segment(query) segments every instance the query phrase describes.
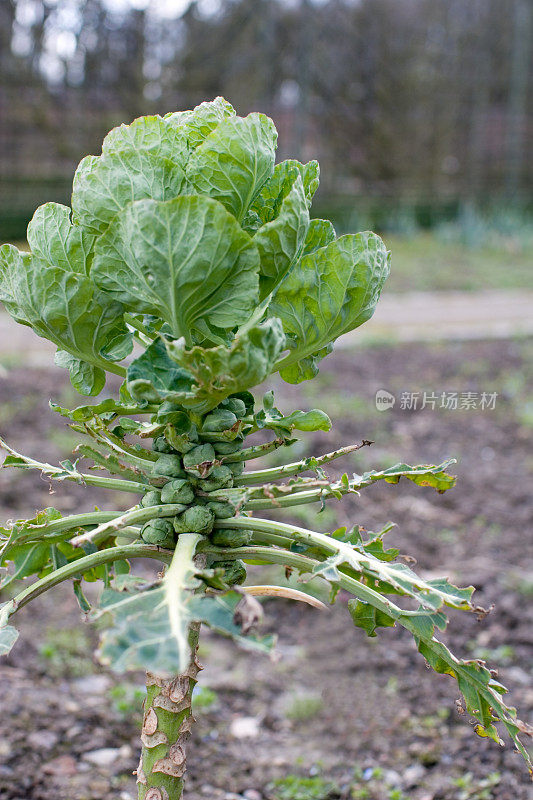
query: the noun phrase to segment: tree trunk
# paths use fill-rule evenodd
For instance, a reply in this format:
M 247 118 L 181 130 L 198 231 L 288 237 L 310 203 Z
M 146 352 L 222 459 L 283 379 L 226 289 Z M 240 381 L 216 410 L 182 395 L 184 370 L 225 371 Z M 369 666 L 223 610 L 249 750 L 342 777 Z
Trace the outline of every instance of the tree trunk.
M 189 635 L 192 657 L 191 663 L 185 672 L 173 678 L 167 679 L 158 677 L 148 672 L 146 676 L 147 695 L 144 704 L 144 713 L 141 737 L 142 743 L 142 753 L 137 773 L 138 795 L 139 800 L 178 800 L 182 797 L 186 767 L 185 745 L 194 721 L 191 708 L 192 696 L 198 673 L 201 668 L 196 658 L 200 626 L 195 624 L 190 627 Z

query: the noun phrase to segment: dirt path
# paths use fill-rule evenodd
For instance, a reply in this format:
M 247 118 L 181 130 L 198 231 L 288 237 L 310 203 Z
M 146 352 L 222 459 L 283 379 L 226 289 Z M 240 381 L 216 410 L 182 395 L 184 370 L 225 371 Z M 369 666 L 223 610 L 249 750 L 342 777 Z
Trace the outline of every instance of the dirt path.
M 476 293 L 458 292 L 412 292 L 400 294 L 385 293 L 378 304 L 375 314 L 371 321 L 361 329 L 344 336 L 338 344 L 346 347 L 365 338 L 381 338 L 385 340 L 408 342 L 420 342 L 436 340 L 456 340 L 498 338 L 505 338 L 533 333 L 533 292 L 513 290 L 501 291 L 496 290 Z
M 382 297 L 372 320 L 360 330 L 355 331 L 341 338 L 338 346 L 347 347 L 366 339 L 378 339 L 386 341 L 421 342 L 436 340 L 457 340 L 499 338 L 533 334 L 533 291 L 506 290 L 475 293 L 457 292 L 417 292 L 397 294 L 387 293 Z M 47 355 L 53 356 L 55 348 L 46 341 L 38 338 L 28 328 L 14 323 L 7 314 L 0 312 L 0 356 L 10 356 L 8 361 L 29 366 L 45 366 L 43 357 Z

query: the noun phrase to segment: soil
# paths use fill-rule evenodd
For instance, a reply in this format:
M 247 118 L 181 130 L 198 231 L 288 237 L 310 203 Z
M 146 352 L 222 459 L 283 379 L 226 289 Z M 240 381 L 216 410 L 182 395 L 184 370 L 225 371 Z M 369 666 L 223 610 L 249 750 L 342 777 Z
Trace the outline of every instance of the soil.
M 503 340 L 432 345 L 410 344 L 341 350 L 325 361 L 318 381 L 298 387 L 276 384 L 278 404 L 283 410 L 321 405 L 330 411 L 335 427 L 330 433 L 308 434 L 298 454 L 317 454 L 366 437 L 376 442 L 329 473 L 387 467 L 395 462 L 432 463 L 457 455 L 458 486 L 443 496 L 405 481 L 396 486 L 377 484 L 321 514 L 307 507 L 302 518 L 322 531 L 350 521 L 375 530 L 392 518 L 398 525 L 388 535 L 388 543 L 415 557 L 424 576 L 449 575 L 455 583 L 476 585 L 478 604 L 495 607 L 481 623 L 469 615 L 455 613 L 445 640 L 456 653 L 486 658 L 498 671 L 524 721 L 533 721 L 533 686 L 531 682 L 531 527 L 533 503 L 530 486 L 532 409 L 526 376 L 531 342 Z M 460 697 L 453 680 L 429 672 L 406 631 L 386 629 L 374 640 L 352 626 L 342 594 L 330 613 L 282 600 L 265 604 L 265 630 L 277 631 L 279 641 L 274 661 L 239 651 L 226 641 L 206 633 L 201 645 L 202 685 L 212 690 L 210 707 L 205 699 L 189 747 L 186 800 L 246 798 L 253 800 L 332 798 L 382 800 L 526 800 L 532 796 L 526 768 L 507 741 L 505 749 L 476 736 L 468 719 L 458 713 L 455 701 Z M 97 640 L 67 587 L 60 587 L 21 612 L 15 620 L 22 638 L 0 668 L 0 800 L 127 800 L 136 796 L 133 772 L 137 764 L 140 675 L 116 676 L 93 664 L 90 653 Z M 65 457 L 75 442 L 61 418 L 48 409 L 48 398 L 73 403 L 73 396 L 61 371 L 14 368 L 0 379 L 0 429 L 14 447 L 51 463 Z M 104 493 L 67 484 L 50 485 L 38 475 L 5 470 L 0 478 L 0 519 L 24 517 L 49 504 L 68 512 L 117 502 Z M 494 409 L 450 409 L 402 409 L 401 392 L 432 392 L 498 392 Z M 272 784 L 290 775 L 316 778 L 299 794 Z M 396 395 L 395 407 L 382 413 L 375 410 L 374 395 L 383 388 Z

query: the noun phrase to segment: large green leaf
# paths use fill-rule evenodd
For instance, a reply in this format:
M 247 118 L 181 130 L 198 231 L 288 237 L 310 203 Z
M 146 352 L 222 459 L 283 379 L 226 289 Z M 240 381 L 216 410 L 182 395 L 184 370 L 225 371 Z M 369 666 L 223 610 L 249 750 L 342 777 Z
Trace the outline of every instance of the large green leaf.
M 227 118 L 212 131 L 191 155 L 186 171 L 187 179 L 192 189 L 198 193 L 219 200 L 240 222 L 263 185 L 273 173 L 277 135 L 273 122 L 263 114 L 253 113 L 244 118 L 236 117 Z
M 279 365 L 281 377 L 288 382 L 295 383 L 314 377 L 318 370 L 317 361 L 326 354 L 333 341 L 341 335 L 361 325 L 372 316 L 384 282 L 389 272 L 389 253 L 380 237 L 369 232 L 347 235 L 302 258 L 280 285 L 269 306 L 269 314 L 281 318 L 290 352 Z
M 90 395 L 100 390 L 105 382 L 103 370 L 118 371 L 106 356 L 106 350 L 112 343 L 115 348 L 121 342 L 121 358 L 131 347 L 131 337 L 123 321 L 123 309 L 120 304 L 111 300 L 86 276 L 64 270 L 60 267 L 50 266 L 31 254 L 23 254 L 11 245 L 4 245 L 0 250 L 1 298 L 8 312 L 16 319 L 22 318 L 38 335 L 55 343 L 60 351 L 67 351 L 74 359 L 59 356 L 59 363 L 68 366 L 75 378 L 76 389 Z M 89 365 L 83 368 L 77 363 L 76 359 Z
M 292 187 L 282 202 L 279 212 L 276 218 L 260 227 L 253 238 L 258 250 L 260 259 L 260 300 L 266 298 L 280 281 L 285 277 L 299 255 L 306 236 L 309 220 L 309 214 L 302 179 L 298 174 Z
M 201 538 L 198 534 L 181 534 L 172 563 L 161 584 L 157 587 L 133 593 L 104 592 L 98 616 L 104 620 L 111 618 L 111 627 L 103 633 L 99 653 L 100 660 L 116 671 L 131 669 L 144 669 L 160 674 L 179 674 L 187 669 L 191 656 L 187 633 L 191 622 L 203 622 L 213 629 L 230 637 L 246 647 L 267 651 L 272 645 L 272 639 L 260 640 L 253 637 L 245 637 L 240 627 L 234 622 L 235 610 L 242 596 L 235 592 L 207 596 L 203 593 L 196 593 L 200 585 L 193 559 L 195 546 Z
M 170 201 L 144 200 L 130 205 L 114 219 L 107 232 L 97 242 L 92 274 L 98 284 L 128 308 L 157 315 L 167 322 L 175 336 L 184 336 L 190 343 L 194 327 L 203 319 L 220 328 L 231 328 L 243 322 L 249 317 L 257 299 L 258 279 L 258 254 L 253 242 L 221 204 L 209 198 L 194 196 L 182 196 Z
M 184 174 L 183 168 L 170 160 L 147 152 L 132 150 L 108 152 L 101 157 L 87 156 L 80 162 L 74 177 L 72 198 L 73 220 L 91 232 L 97 234 L 102 234 L 116 214 L 134 201 L 147 198 L 158 200 L 167 200 L 175 197 L 179 194 L 183 184 Z
M 27 237 L 32 253 L 50 265 L 60 267 L 67 271 L 87 275 L 89 274 L 93 255 L 93 248 L 95 237 L 79 226 L 71 224 L 71 209 L 58 203 L 51 202 L 40 206 L 36 211 L 28 226 Z
M 231 104 L 221 97 L 217 97 L 212 101 L 203 102 L 191 111 L 172 112 L 164 116 L 166 121 L 171 125 L 178 126 L 180 131 L 185 135 L 191 149 L 198 147 L 205 139 L 221 122 L 230 117 L 234 117 L 236 113 Z
M 187 139 L 183 131 L 177 128 L 168 121 L 158 115 L 141 117 L 135 120 L 130 125 L 123 124 L 115 128 L 108 133 L 103 142 L 102 149 L 103 154 L 132 152 L 138 153 L 141 158 L 146 154 L 167 160 L 184 168 L 188 157 Z

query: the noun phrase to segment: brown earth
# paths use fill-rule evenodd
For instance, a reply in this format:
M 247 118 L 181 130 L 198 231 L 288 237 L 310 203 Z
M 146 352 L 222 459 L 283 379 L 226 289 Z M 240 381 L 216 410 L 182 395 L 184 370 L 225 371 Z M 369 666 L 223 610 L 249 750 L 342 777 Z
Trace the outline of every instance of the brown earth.
M 362 438 L 374 439 L 375 444 L 338 467 L 350 471 L 389 466 L 398 461 L 431 463 L 457 455 L 458 486 L 443 496 L 411 484 L 375 485 L 321 515 L 308 507 L 298 519 L 325 531 L 350 520 L 374 529 L 392 519 L 398 524 L 387 540 L 415 558 L 424 576 L 446 574 L 459 584 L 474 583 L 480 605 L 496 607 L 484 621 L 455 613 L 445 641 L 459 654 L 483 657 L 496 667 L 523 719 L 532 722 L 533 690 L 528 668 L 531 663 L 531 523 L 533 503 L 530 490 L 532 409 L 527 378 L 532 343 L 524 340 L 365 348 L 358 351 L 342 350 L 325 362 L 319 380 L 299 387 L 275 386 L 282 410 L 320 406 L 329 410 L 335 425 L 329 434 L 309 434 L 297 453 L 316 454 Z M 249 800 L 332 798 L 386 800 L 526 800 L 531 797 L 527 771 L 508 743 L 504 749 L 475 735 L 468 720 L 458 714 L 454 702 L 460 696 L 452 680 L 429 672 L 406 631 L 386 630 L 373 640 L 352 627 L 342 595 L 330 614 L 282 601 L 265 604 L 266 628 L 279 633 L 277 660 L 240 652 L 227 642 L 207 634 L 202 643 L 203 683 L 215 692 L 215 706 L 201 710 L 189 749 L 187 800 L 245 797 Z M 69 590 L 61 587 L 27 608 L 15 620 L 22 638 L 0 669 L 0 800 L 127 800 L 136 796 L 132 774 L 137 762 L 138 698 L 133 690 L 143 676 L 115 677 L 91 662 L 88 646 L 95 643 L 94 631 L 84 622 Z M 62 419 L 47 409 L 48 398 L 76 403 L 61 371 L 15 369 L 0 379 L 0 430 L 16 448 L 52 463 L 67 455 L 74 442 Z M 37 475 L 6 471 L 0 475 L 0 519 L 28 516 L 36 509 L 50 504 L 68 512 L 117 502 L 97 491 L 60 483 L 52 488 Z M 402 410 L 399 396 L 404 392 L 499 392 L 494 410 Z M 316 777 L 332 783 L 321 792 L 284 795 L 268 784 L 289 775 Z M 397 395 L 393 410 L 376 412 L 373 395 L 381 387 Z

